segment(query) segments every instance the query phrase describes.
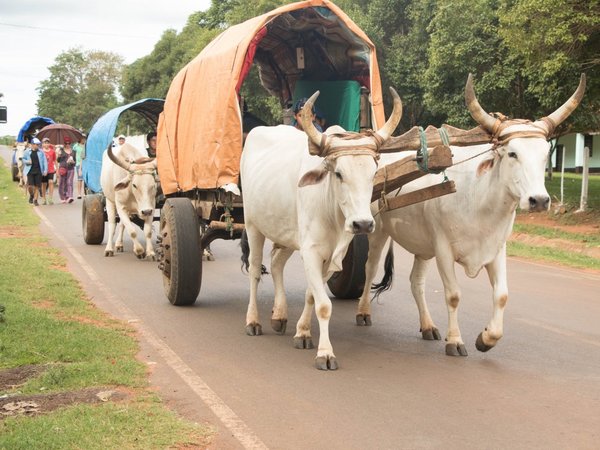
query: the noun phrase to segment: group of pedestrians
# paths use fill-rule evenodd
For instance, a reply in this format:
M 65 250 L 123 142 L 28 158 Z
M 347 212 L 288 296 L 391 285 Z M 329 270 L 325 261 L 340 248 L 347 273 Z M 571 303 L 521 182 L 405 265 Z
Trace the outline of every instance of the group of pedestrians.
M 50 143 L 50 139 L 46 138 L 41 141 L 37 138 L 32 138 L 23 155 L 23 175 L 27 180 L 27 187 L 29 194 L 29 202 L 35 206 L 41 205 L 53 205 L 55 180 L 58 185 L 59 196 L 61 203 L 72 203 L 74 199 L 73 189 L 75 180 L 77 188 L 77 198 L 81 198 L 83 186 L 81 163 L 84 153 L 85 138 L 72 145 L 71 138 L 67 136 L 63 141 L 63 145 L 54 146 Z

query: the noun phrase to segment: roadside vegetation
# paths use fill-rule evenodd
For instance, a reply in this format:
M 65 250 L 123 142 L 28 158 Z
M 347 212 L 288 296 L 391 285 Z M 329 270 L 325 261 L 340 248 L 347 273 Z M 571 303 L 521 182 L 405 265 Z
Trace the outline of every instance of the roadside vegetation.
M 120 448 L 134 449 L 203 448 L 211 441 L 212 429 L 185 421 L 164 406 L 159 398 L 148 386 L 147 367 L 136 359 L 138 348 L 134 329 L 95 308 L 66 267 L 65 260 L 38 231 L 39 220 L 10 176 L 9 172 L 3 165 L 0 169 L 0 356 L 0 449 L 26 449 L 37 448 L 54 449 L 77 448 L 93 449 Z
M 600 175 L 590 175 L 588 190 L 588 209 L 584 212 L 579 212 L 582 174 L 565 173 L 563 205 L 560 209 L 560 173 L 554 173 L 552 180 L 546 180 L 546 187 L 552 199 L 552 206 L 550 212 L 534 214 L 518 213 L 512 237 L 508 244 L 508 255 L 516 256 L 556 263 L 578 268 L 600 270 Z

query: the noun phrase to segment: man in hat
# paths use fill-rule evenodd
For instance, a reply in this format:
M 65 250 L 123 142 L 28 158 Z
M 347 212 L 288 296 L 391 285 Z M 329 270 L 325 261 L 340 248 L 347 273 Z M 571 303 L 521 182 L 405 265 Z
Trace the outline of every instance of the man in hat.
M 39 151 L 39 147 L 41 143 L 38 138 L 33 138 L 31 141 L 31 147 L 25 150 L 23 157 L 24 168 L 22 173 L 27 177 L 28 183 L 28 187 L 30 196 L 29 200 L 34 206 L 38 206 L 38 197 L 41 191 L 42 183 L 42 177 L 47 175 L 48 168 L 47 161 L 43 151 Z
M 308 99 L 306 98 L 302 98 L 297 100 L 293 107 L 294 119 L 291 124 L 298 129 L 304 132 L 302 125 L 301 116 L 301 112 L 305 104 Z M 323 131 L 319 123 L 316 122 L 315 111 L 313 107 L 312 112 L 312 119 L 313 123 L 319 132 Z

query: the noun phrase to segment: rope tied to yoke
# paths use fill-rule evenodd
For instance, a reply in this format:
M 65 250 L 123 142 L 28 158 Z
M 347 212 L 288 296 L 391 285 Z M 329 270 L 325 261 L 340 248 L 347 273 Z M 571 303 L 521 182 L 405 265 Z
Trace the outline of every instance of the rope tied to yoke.
M 418 167 L 422 171 L 429 174 L 435 174 L 444 173 L 444 181 L 449 181 L 445 173 L 445 170 L 431 170 L 428 165 L 428 150 L 427 139 L 426 134 L 422 126 L 418 127 L 420 142 L 420 147 L 417 151 L 415 159 Z M 449 137 L 446 130 L 442 128 L 437 129 L 441 140 L 444 146 L 449 146 Z

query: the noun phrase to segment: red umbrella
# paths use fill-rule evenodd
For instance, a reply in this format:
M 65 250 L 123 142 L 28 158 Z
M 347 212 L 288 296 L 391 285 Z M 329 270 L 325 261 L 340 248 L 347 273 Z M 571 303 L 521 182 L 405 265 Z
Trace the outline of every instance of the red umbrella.
M 36 137 L 41 140 L 45 138 L 49 138 L 52 144 L 60 145 L 64 144 L 64 140 L 68 137 L 72 143 L 77 142 L 83 137 L 82 133 L 75 128 L 66 124 L 56 123 L 45 126 L 37 133 Z

